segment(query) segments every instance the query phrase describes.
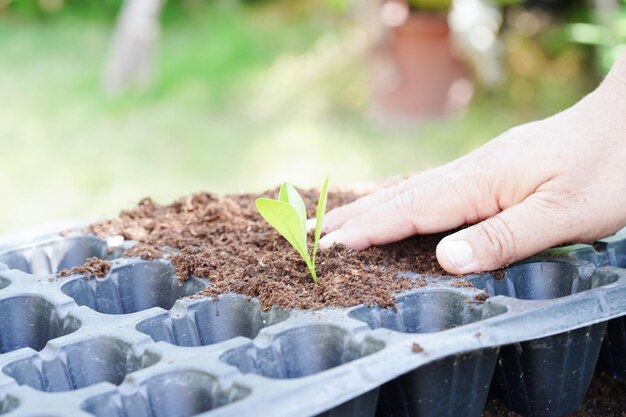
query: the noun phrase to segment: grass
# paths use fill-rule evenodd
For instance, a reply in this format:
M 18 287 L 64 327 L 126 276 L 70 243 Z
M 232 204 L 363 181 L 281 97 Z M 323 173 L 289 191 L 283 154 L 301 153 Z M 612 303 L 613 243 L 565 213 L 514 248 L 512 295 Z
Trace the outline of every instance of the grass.
M 107 20 L 68 14 L 42 21 L 0 17 L 0 196 L 0 231 L 23 228 L 35 224 L 69 218 L 113 215 L 148 195 L 165 202 L 185 193 L 202 190 L 221 192 L 259 191 L 284 181 L 312 187 L 329 174 L 336 185 L 423 169 L 457 157 L 512 126 L 553 113 L 576 101 L 589 87 L 585 83 L 548 72 L 522 86 L 535 92 L 516 101 L 508 83 L 498 92 L 481 92 L 467 112 L 449 120 L 428 122 L 413 131 L 387 131 L 373 126 L 368 115 L 366 39 L 358 26 L 307 1 L 291 2 L 287 0 L 250 6 L 207 4 L 185 19 L 174 19 L 163 27 L 159 55 L 157 83 L 144 94 L 131 93 L 118 99 L 105 98 L 100 91 L 100 79 L 113 26 Z

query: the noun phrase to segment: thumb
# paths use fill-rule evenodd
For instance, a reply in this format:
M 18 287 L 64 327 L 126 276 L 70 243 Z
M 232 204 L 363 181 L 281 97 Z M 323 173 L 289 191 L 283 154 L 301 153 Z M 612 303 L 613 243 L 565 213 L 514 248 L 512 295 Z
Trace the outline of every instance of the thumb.
M 463 274 L 494 270 L 537 253 L 552 246 L 567 241 L 567 235 L 572 233 L 572 228 L 562 224 L 562 219 L 568 218 L 562 214 L 563 209 L 556 209 L 537 194 L 533 194 L 521 202 L 479 223 L 444 238 L 437 247 L 436 253 L 439 262 L 446 271 L 455 274 Z

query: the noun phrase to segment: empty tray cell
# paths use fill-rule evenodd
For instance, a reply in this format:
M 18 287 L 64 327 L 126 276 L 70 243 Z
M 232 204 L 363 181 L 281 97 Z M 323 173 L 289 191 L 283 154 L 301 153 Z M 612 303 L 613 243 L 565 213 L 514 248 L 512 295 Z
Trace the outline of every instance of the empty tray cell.
M 79 236 L 75 237 L 60 238 L 22 247 L 8 251 L 0 252 L 0 263 L 6 264 L 10 268 L 33 274 L 54 274 L 65 268 L 70 268 L 81 265 L 90 257 L 106 258 L 107 247 L 106 242 L 93 236 Z
M 601 356 L 604 362 L 612 376 L 626 381 L 626 318 L 621 317 L 609 321 L 601 352 Z M 591 253 L 596 254 L 596 251 L 591 247 L 581 250 L 573 251 L 572 256 L 581 259 L 588 259 L 597 266 L 608 265 L 624 268 L 626 265 L 626 239 L 608 243 L 600 242 L 602 250 L 597 256 L 587 256 Z
M 331 325 L 316 324 L 293 328 L 276 335 L 267 347 L 260 347 L 251 343 L 228 351 L 220 358 L 225 362 L 236 367 L 243 373 L 254 373 L 270 378 L 282 379 L 303 377 L 315 374 L 358 359 L 381 350 L 384 346 L 383 342 L 366 339 L 361 342 L 354 341 L 347 330 Z
M 71 316 L 60 317 L 54 305 L 42 297 L 29 295 L 8 297 L 0 300 L 0 352 L 4 353 L 27 347 L 37 350 L 41 350 L 49 340 L 74 332 L 81 326 L 79 320 Z
M 601 357 L 609 372 L 612 376 L 621 380 L 626 381 L 626 317 L 619 317 L 608 321 L 606 331 L 601 350 Z M 611 262 L 620 267 L 626 266 L 626 253 L 622 252 L 620 256 L 617 251 L 615 260 L 621 263 Z
M 582 273 L 578 267 L 570 263 L 558 261 L 531 261 L 512 266 L 506 270 L 504 278 L 499 280 L 488 275 L 484 275 L 472 280 L 472 284 L 478 288 L 486 290 L 490 295 L 502 295 L 527 300 L 544 300 L 562 297 L 614 282 L 616 278 L 601 274 L 591 274 L 591 268 L 588 273 Z
M 189 306 L 184 315 L 176 315 L 172 313 L 164 313 L 141 322 L 137 326 L 138 330 L 148 335 L 155 341 L 161 341 L 180 346 L 203 346 L 218 343 L 239 336 L 254 338 L 262 328 L 284 321 L 290 316 L 285 310 L 273 309 L 268 312 L 261 311 L 258 302 L 241 295 L 228 294 L 219 297 L 217 300 L 205 299 Z
M 227 389 L 221 387 L 215 377 L 209 374 L 197 371 L 176 371 L 150 378 L 142 384 L 140 389 L 128 394 L 110 393 L 88 399 L 82 406 L 84 410 L 98 417 L 189 417 L 231 404 L 244 398 L 249 395 L 250 390 L 242 386 L 234 385 Z
M 138 356 L 129 344 L 121 340 L 111 337 L 97 337 L 84 341 L 75 343 L 62 347 L 59 351 L 47 352 L 9 363 L 3 368 L 3 372 L 14 379 L 21 385 L 27 385 L 39 391 L 58 392 L 75 390 L 103 382 L 119 385 L 129 373 L 148 367 L 158 362 L 159 356 L 153 353 L 146 352 Z
M 486 400 L 497 356 L 497 349 L 486 349 L 467 354 L 452 356 L 427 365 L 393 380 L 381 387 L 380 398 L 377 415 L 386 417 L 467 416 L 479 416 Z M 373 329 L 381 327 L 407 333 L 424 333 L 441 331 L 502 314 L 507 310 L 503 307 L 493 304 L 479 304 L 469 303 L 466 296 L 450 291 L 429 291 L 409 294 L 398 297 L 396 311 L 377 307 L 358 307 L 349 313 L 350 317 L 365 322 Z
M 412 293 L 398 297 L 396 303 L 396 310 L 364 306 L 353 309 L 349 314 L 351 318 L 365 322 L 373 329 L 381 327 L 405 333 L 424 333 L 440 331 L 492 317 L 505 312 L 505 307 L 492 304 L 477 304 L 469 302 L 467 296 L 452 291 L 430 291 Z
M 138 262 L 114 267 L 106 278 L 98 279 L 86 279 L 81 276 L 75 277 L 61 287 L 63 292 L 74 299 L 77 304 L 87 306 L 99 312 L 107 314 L 127 314 L 155 307 L 170 309 L 178 298 L 196 293 L 205 287 L 199 278 L 191 279 L 180 285 L 171 266 L 165 263 L 157 261 L 138 261 Z
M 526 416 L 558 416 L 574 411 L 579 407 L 590 382 L 601 344 L 606 323 L 602 323 L 577 330 L 514 345 L 503 347 L 496 368 L 497 380 L 510 407 L 517 412 Z M 493 295 L 503 295 L 528 300 L 542 300 L 562 297 L 614 282 L 617 277 L 604 274 L 593 273 L 593 269 L 580 269 L 575 265 L 560 261 L 532 261 L 515 265 L 506 270 L 504 279 L 500 280 L 484 276 L 473 280 L 474 285 L 483 288 Z
M 607 329 L 602 348 L 601 353 L 602 358 L 609 371 L 613 377 L 618 378 L 622 380 L 626 380 L 626 318 L 622 317 L 608 321 L 607 325 Z
M 497 349 L 485 349 L 446 358 L 426 365 L 384 384 L 380 389 L 380 397 L 376 413 L 376 417 L 476 417 L 480 416 L 487 398 L 497 356 Z
M 558 417 L 575 411 L 580 407 L 592 377 L 599 352 L 606 323 L 602 323 L 532 341 L 502 347 L 496 370 L 496 380 L 509 407 L 513 410 L 525 416 L 542 417 Z

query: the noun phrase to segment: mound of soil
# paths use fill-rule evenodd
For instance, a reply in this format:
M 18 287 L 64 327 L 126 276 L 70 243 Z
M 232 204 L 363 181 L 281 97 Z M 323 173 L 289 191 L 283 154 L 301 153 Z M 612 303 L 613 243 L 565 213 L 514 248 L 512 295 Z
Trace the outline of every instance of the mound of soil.
M 103 260 L 96 257 L 92 257 L 87 260 L 83 265 L 73 267 L 69 269 L 63 269 L 57 273 L 57 277 L 65 277 L 73 275 L 80 274 L 84 275 L 87 280 L 93 277 L 98 278 L 102 278 L 106 276 L 109 272 L 111 268 L 111 262 L 107 260 Z
M 240 195 L 224 196 L 202 193 L 181 198 L 168 205 L 160 205 L 148 198 L 143 199 L 135 209 L 124 211 L 116 218 L 91 225 L 87 230 L 103 237 L 117 235 L 140 242 L 124 254 L 153 260 L 167 254 L 171 257 L 178 278 L 182 283 L 192 275 L 209 279 L 212 285 L 197 296 L 214 296 L 222 293 L 235 292 L 259 299 L 264 310 L 272 307 L 314 309 L 331 306 L 342 307 L 363 304 L 387 307 L 394 305 L 394 293 L 424 284 L 423 279 L 414 280 L 398 277 L 397 273 L 408 271 L 426 275 L 445 274 L 436 261 L 435 248 L 442 235 L 431 235 L 415 237 L 397 243 L 358 252 L 339 246 L 318 253 L 317 268 L 319 278 L 317 283 L 313 283 L 307 268 L 293 248 L 261 218 L 254 206 L 255 199 L 262 196 L 275 198 L 277 189 L 260 195 Z M 352 193 L 331 191 L 328 200 L 328 209 L 353 201 L 359 196 Z M 318 191 L 301 191 L 310 217 L 314 217 Z

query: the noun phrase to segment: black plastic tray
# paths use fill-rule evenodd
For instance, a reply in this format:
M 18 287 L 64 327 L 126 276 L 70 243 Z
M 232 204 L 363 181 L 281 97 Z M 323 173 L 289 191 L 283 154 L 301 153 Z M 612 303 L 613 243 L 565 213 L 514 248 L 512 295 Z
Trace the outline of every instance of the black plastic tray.
M 199 292 L 208 282 L 196 277 L 179 286 L 168 260 L 148 261 L 120 257 L 124 246 L 112 248 L 96 236 L 54 236 L 0 252 L 0 404 L 0 416 L 123 416 L 127 417 L 246 416 L 480 416 L 493 379 L 511 409 L 526 416 L 562 416 L 580 407 L 601 349 L 614 376 L 626 376 L 626 336 L 622 316 L 626 314 L 626 258 L 626 239 L 614 239 L 595 246 L 578 246 L 560 250 L 509 267 L 500 281 L 489 274 L 469 276 L 476 288 L 458 287 L 450 276 L 431 279 L 429 285 L 397 295 L 397 310 L 361 306 L 345 309 L 261 311 L 256 300 L 230 293 L 215 299 L 178 299 Z M 112 259 L 113 267 L 107 278 L 87 280 L 81 275 L 56 279 L 57 270 L 79 265 L 91 256 Z M 491 296 L 486 302 L 477 301 L 484 290 Z

